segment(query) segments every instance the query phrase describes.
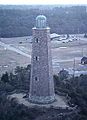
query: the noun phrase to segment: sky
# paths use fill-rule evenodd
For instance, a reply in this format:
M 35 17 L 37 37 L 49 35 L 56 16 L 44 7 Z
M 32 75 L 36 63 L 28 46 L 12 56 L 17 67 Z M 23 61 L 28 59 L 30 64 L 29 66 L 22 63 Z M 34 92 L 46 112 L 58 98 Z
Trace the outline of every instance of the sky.
M 16 5 L 14 4 L 18 5 L 22 5 L 20 4 L 24 5 L 22 4 L 29 5 L 33 5 L 40 4 L 44 5 L 49 4 L 47 5 L 53 4 L 51 5 L 56 4 L 82 4 L 80 5 L 85 4 L 87 5 L 87 0 L 0 0 L 0 4 L 7 4 Z

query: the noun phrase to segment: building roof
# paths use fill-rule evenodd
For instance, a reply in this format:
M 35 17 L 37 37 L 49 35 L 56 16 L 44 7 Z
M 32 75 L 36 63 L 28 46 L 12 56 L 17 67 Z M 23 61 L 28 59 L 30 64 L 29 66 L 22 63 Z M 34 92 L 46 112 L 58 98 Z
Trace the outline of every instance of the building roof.
M 82 61 L 86 61 L 87 59 L 87 57 L 84 57 L 80 60 Z

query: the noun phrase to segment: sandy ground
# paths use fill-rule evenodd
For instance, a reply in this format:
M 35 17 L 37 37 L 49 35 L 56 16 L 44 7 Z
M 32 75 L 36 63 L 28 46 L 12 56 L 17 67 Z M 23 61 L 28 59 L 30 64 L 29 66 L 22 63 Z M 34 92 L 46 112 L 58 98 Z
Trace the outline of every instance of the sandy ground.
M 81 59 L 83 56 L 87 56 L 87 38 L 84 38 L 82 34 L 81 36 L 78 36 L 78 40 L 70 42 L 67 42 L 63 43 L 60 41 L 55 40 L 51 41 L 52 51 L 52 57 L 53 69 L 53 73 L 56 74 L 63 68 L 67 70 L 72 74 L 73 72 L 73 67 L 75 70 L 77 75 L 79 72 L 80 74 L 84 72 L 85 73 L 87 72 L 87 68 L 86 64 L 85 66 L 80 64 L 81 60 Z M 1 74 L 6 71 L 13 71 L 15 67 L 19 65 L 20 66 L 26 66 L 31 63 L 31 55 L 32 47 L 31 40 L 31 36 L 26 36 L 28 37 L 24 37 L 6 38 L 1 38 L 0 41 L 0 72 Z M 2 41 L 3 43 L 3 44 L 1 43 Z
M 40 106 L 44 107 L 48 107 L 46 108 L 53 107 L 60 107 L 64 108 L 68 107 L 68 106 L 64 100 L 63 97 L 62 97 L 58 95 L 55 96 L 55 102 L 54 102 L 50 104 L 37 104 L 31 103 L 26 99 L 22 97 L 26 95 L 22 93 L 16 94 L 18 93 L 15 93 L 9 96 L 11 100 L 11 98 L 16 98 L 19 104 L 24 104 L 25 106 L 32 107 L 38 106 L 42 107 Z

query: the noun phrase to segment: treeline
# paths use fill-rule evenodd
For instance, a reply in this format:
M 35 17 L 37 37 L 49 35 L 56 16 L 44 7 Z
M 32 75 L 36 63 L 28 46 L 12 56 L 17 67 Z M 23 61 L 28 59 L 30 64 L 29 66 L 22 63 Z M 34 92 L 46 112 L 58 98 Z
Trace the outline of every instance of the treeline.
M 0 92 L 3 93 L 8 93 L 13 91 L 16 90 L 22 92 L 20 91 L 25 92 L 27 93 L 29 90 L 30 76 L 31 65 L 27 65 L 29 66 L 22 68 L 24 67 L 19 67 L 18 65 L 15 69 L 14 74 L 13 73 L 9 73 L 7 72 L 3 74 L 2 75 L 0 81 Z
M 74 106 L 78 106 L 76 107 L 80 110 L 77 114 L 78 117 L 73 120 L 86 120 L 87 118 L 87 75 L 83 75 L 82 73 L 79 77 L 74 77 L 74 76 L 70 78 L 67 77 L 68 74 L 67 71 L 65 76 L 65 70 L 64 73 L 60 71 L 58 75 L 54 75 L 55 90 L 56 94 L 65 94 L 67 99 L 67 101 L 69 105 L 69 106 L 73 107 Z
M 63 34 L 78 33 L 87 33 L 87 11 L 86 6 L 74 6 L 66 7 L 68 6 L 62 7 L 54 7 L 47 9 L 47 7 L 43 9 L 39 8 L 39 6 L 28 9 L 28 5 L 27 8 L 25 5 L 24 9 L 18 9 L 17 7 L 14 9 L 9 9 L 9 6 L 8 9 L 1 7 L 0 10 L 0 37 L 6 37 L 21 36 L 25 36 L 32 35 L 32 28 L 35 24 L 35 20 L 36 16 L 40 14 L 44 14 L 47 18 L 48 22 L 48 24 L 51 28 L 51 32 L 55 32 L 59 34 Z

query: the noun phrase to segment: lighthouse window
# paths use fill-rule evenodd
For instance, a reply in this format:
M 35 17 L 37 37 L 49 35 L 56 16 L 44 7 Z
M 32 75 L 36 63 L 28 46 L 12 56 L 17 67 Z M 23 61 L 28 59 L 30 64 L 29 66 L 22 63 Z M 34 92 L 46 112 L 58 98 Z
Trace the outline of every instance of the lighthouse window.
M 36 94 L 36 91 L 34 89 L 34 94 Z
M 39 56 L 35 56 L 35 60 L 38 61 L 39 61 Z
M 35 38 L 35 42 L 38 43 L 39 42 L 38 38 Z
M 36 38 L 36 43 L 38 43 L 38 38 Z
M 36 55 L 36 62 L 38 58 Z
M 38 77 L 37 77 L 35 77 L 35 81 L 37 81 L 38 83 L 39 79 Z
M 35 81 L 37 81 L 37 77 L 35 77 Z

